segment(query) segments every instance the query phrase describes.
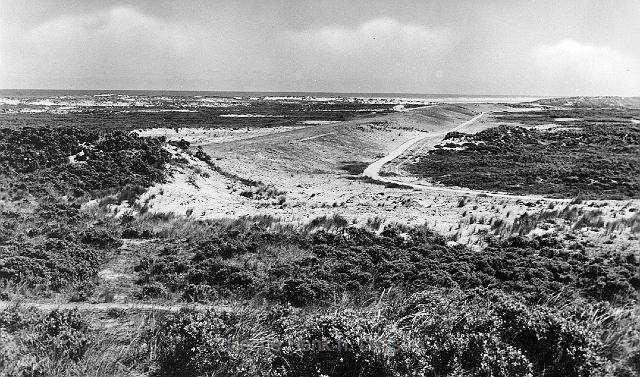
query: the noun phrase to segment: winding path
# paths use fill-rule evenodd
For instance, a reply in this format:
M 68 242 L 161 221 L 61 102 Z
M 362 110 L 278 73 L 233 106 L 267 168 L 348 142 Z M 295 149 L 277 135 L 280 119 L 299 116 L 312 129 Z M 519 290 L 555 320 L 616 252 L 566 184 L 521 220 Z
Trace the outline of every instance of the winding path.
M 538 200 L 542 200 L 556 202 L 567 202 L 572 200 L 570 199 L 547 198 L 537 195 L 517 195 L 502 193 L 490 192 L 463 188 L 438 186 L 401 180 L 391 176 L 380 176 L 380 170 L 386 164 L 397 158 L 418 143 L 427 139 L 432 139 L 433 143 L 423 150 L 432 150 L 436 144 L 438 144 L 447 133 L 457 131 L 477 121 L 485 115 L 485 113 L 480 113 L 472 118 L 448 130 L 432 133 L 428 133 L 419 136 L 407 141 L 390 152 L 385 156 L 369 165 L 363 172 L 364 176 L 377 181 L 411 187 L 416 190 L 445 192 L 464 195 L 481 195 L 493 197 L 525 200 L 529 201 Z

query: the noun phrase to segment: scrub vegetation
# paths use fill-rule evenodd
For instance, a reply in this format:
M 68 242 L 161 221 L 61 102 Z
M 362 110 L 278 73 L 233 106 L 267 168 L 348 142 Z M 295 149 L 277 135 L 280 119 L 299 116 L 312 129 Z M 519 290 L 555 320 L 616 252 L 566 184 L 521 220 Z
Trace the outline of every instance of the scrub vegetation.
M 280 224 L 269 218 L 252 221 L 219 222 L 215 221 L 191 224 L 188 232 L 175 239 L 171 236 L 159 242 L 160 251 L 156 257 L 143 259 L 137 267 L 141 284 L 160 288 L 167 293 L 176 293 L 186 300 L 206 301 L 223 298 L 248 299 L 257 297 L 298 307 L 330 303 L 340 297 L 367 298 L 376 297 L 387 289 L 399 290 L 409 294 L 435 287 L 467 289 L 483 287 L 515 293 L 530 300 L 544 300 L 560 292 L 598 301 L 624 302 L 633 298 L 640 287 L 640 261 L 633 251 L 593 255 L 580 243 L 567 243 L 551 237 L 524 238 L 518 237 L 492 242 L 480 253 L 461 245 L 448 246 L 446 239 L 424 227 L 387 226 L 380 234 L 364 228 L 347 226 L 348 222 L 340 217 L 299 228 Z
M 58 291 L 75 286 L 84 293 L 95 283 L 98 266 L 122 244 L 118 221 L 100 212 L 83 210 L 81 205 L 91 199 L 115 193 L 119 201 L 131 201 L 148 186 L 164 179 L 164 165 L 171 157 L 163 148 L 161 140 L 139 138 L 133 134 L 121 132 L 93 132 L 76 129 L 46 128 L 17 130 L 0 129 L 0 174 L 2 202 L 0 222 L 0 285 L 28 291 Z
M 617 110 L 576 110 L 569 113 L 572 117 L 561 126 L 539 129 L 508 125 L 503 125 L 471 135 L 456 132 L 448 134 L 440 147 L 430 152 L 409 168 L 414 174 L 431 179 L 444 185 L 517 194 L 534 194 L 565 198 L 580 196 L 589 199 L 619 199 L 640 198 L 640 126 L 630 122 L 628 112 Z M 567 111 L 545 111 L 526 113 L 506 113 L 497 119 L 531 126 L 547 124 L 562 116 L 567 116 Z
M 576 203 L 513 215 L 506 221 L 475 219 L 478 197 L 462 197 L 452 203 L 464 219 L 489 228 L 481 251 L 441 235 L 425 225 L 403 225 L 377 218 L 359 224 L 337 214 L 311 218 L 305 223 L 285 222 L 267 215 L 203 220 L 192 214 L 150 213 L 136 202 L 149 188 L 167 180 L 174 165 L 186 164 L 168 152 L 191 146 L 110 129 L 45 127 L 0 129 L 0 376 L 290 376 L 597 377 L 640 376 L 640 256 L 634 248 L 602 248 L 561 234 L 532 232 L 552 218 L 571 221 L 575 229 L 611 227 L 638 230 L 637 211 L 605 223 L 599 208 L 581 207 Z M 630 123 L 583 120 L 551 131 L 504 125 L 472 135 L 450 133 L 442 146 L 412 167 L 415 171 L 446 184 L 491 190 L 586 198 L 638 198 L 640 128 Z M 274 187 L 226 173 L 199 148 L 192 154 L 225 179 L 241 181 L 248 188 L 237 195 L 243 199 L 288 198 Z M 366 163 L 344 160 L 341 175 L 360 175 Z

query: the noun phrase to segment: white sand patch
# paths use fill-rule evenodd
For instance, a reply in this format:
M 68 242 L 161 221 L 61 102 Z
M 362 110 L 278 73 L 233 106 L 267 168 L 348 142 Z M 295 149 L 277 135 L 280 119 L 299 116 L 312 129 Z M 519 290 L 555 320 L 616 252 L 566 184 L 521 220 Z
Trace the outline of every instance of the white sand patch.
M 184 113 L 197 112 L 197 110 L 187 109 L 141 109 L 137 110 L 132 110 L 122 111 L 125 113 L 165 113 L 180 112 Z
M 549 130 L 551 132 L 570 131 L 578 131 L 582 130 L 582 127 L 573 127 L 567 126 L 565 127 L 556 127 Z
M 190 102 L 190 105 L 194 106 L 211 107 L 220 107 L 222 108 L 234 106 L 242 102 L 226 98 L 201 98 L 196 102 Z
M 172 148 L 172 154 L 178 154 L 189 162 L 187 166 L 174 167 L 169 182 L 154 185 L 138 198 L 137 203 L 142 207 L 146 207 L 149 213 L 172 213 L 183 216 L 202 217 L 204 213 L 213 218 L 229 216 L 235 208 L 242 204 L 244 198 L 235 193 L 234 183 L 214 171 L 203 162 L 195 159 Z
M 183 216 L 191 214 L 195 217 L 200 217 L 205 210 L 211 217 L 222 217 L 229 213 L 229 210 L 238 204 L 237 196 L 232 195 L 225 180 L 218 175 L 206 177 L 200 176 L 193 172 L 184 170 L 174 172 L 172 179 L 166 183 L 154 186 L 141 196 L 140 201 L 147 203 L 149 213 L 172 213 Z
M 450 139 L 444 140 L 439 144 L 435 146 L 435 148 L 445 150 L 459 151 L 467 149 L 469 145 L 473 145 L 477 146 L 487 144 L 483 141 L 476 141 L 472 142 L 464 138 L 456 138 L 454 139 Z
M 304 97 L 292 96 L 267 96 L 263 97 L 264 100 L 281 101 L 288 101 L 286 100 L 292 101 L 290 100 L 297 101 L 301 101 L 305 99 Z
M 2 97 L 4 98 L 0 98 L 0 106 L 1 104 L 12 105 L 17 105 L 21 102 L 19 100 L 10 98 L 6 98 Z
M 105 269 L 99 271 L 98 273 L 98 277 L 103 280 L 107 281 L 111 281 L 121 279 L 127 277 L 127 275 L 122 273 L 115 272 L 113 269 L 109 268 L 105 268 Z
M 19 111 L 21 113 L 41 113 L 49 111 L 45 109 L 33 108 L 24 108 Z
M 249 139 L 256 137 L 285 132 L 301 128 L 298 126 L 279 126 L 281 127 L 258 128 L 244 128 L 240 129 L 224 128 L 154 128 L 137 130 L 133 131 L 142 137 L 165 137 L 170 141 L 178 141 L 182 139 L 194 145 L 202 145 Z
M 68 157 L 69 163 L 74 164 L 82 163 L 86 163 L 86 161 L 78 161 L 77 159 L 78 157 L 82 157 L 85 155 L 84 151 L 80 151 L 80 152 L 74 155 L 72 155 Z
M 240 118 L 281 118 L 285 116 L 281 115 L 275 115 L 255 114 L 221 114 L 223 115 L 219 115 L 219 117 Z
M 568 125 L 548 124 L 543 124 L 541 125 L 522 125 L 522 127 L 544 131 L 554 132 L 565 131 L 577 131 L 582 129 L 582 127 Z
M 322 120 L 305 120 L 307 121 L 303 121 L 302 124 L 309 125 L 323 125 L 327 124 L 340 123 L 340 121 Z
M 532 126 L 527 125 L 523 125 L 523 127 L 530 129 L 544 130 L 548 130 L 553 129 L 558 127 L 558 125 L 554 124 L 542 124 L 540 125 L 530 125 Z
M 49 99 L 42 99 L 44 100 L 39 100 L 31 102 L 30 105 L 41 106 L 55 106 L 56 104 L 56 103 Z
M 514 113 L 522 113 L 529 112 L 540 111 L 544 109 L 540 107 L 529 107 L 527 108 L 511 108 L 507 110 L 507 112 Z
M 554 121 L 559 122 L 568 122 L 581 120 L 578 118 L 571 118 L 567 117 L 565 118 L 555 118 Z

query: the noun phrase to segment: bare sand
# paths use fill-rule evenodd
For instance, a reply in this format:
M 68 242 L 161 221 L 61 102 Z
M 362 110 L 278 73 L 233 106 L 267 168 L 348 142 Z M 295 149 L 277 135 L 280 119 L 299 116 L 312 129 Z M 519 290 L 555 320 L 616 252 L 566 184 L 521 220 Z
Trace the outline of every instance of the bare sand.
M 496 193 L 484 193 L 466 189 L 437 187 L 408 175 L 401 167 L 415 155 L 425 153 L 441 141 L 446 132 L 456 129 L 469 133 L 477 132 L 497 124 L 490 112 L 505 110 L 503 105 L 472 104 L 468 105 L 440 105 L 353 121 L 293 128 L 232 130 L 206 129 L 152 130 L 143 135 L 162 135 L 172 139 L 184 138 L 203 148 L 224 175 L 204 163 L 174 148 L 171 153 L 182 154 L 188 163 L 173 168 L 172 177 L 168 182 L 153 187 L 138 201 L 152 212 L 168 212 L 200 219 L 263 215 L 270 215 L 288 222 L 306 222 L 318 216 L 338 214 L 355 224 L 361 224 L 372 218 L 380 218 L 383 223 L 398 222 L 409 224 L 425 224 L 460 243 L 475 245 L 489 232 L 497 231 L 496 221 L 508 224 L 522 214 L 545 210 L 552 205 L 569 205 L 565 201 L 532 196 L 519 196 Z M 640 208 L 640 201 L 609 201 L 605 204 L 592 202 L 576 206 L 599 205 L 603 218 L 614 221 L 633 216 L 632 208 Z M 282 191 L 284 195 L 255 199 L 242 196 L 243 191 L 252 189 L 233 176 L 256 181 Z M 375 168 L 382 172 L 374 176 L 353 175 L 343 169 L 344 164 L 353 163 L 371 167 L 376 161 L 381 162 Z M 615 242 L 625 242 L 633 248 L 640 243 L 628 234 Z M 612 235 L 604 233 L 585 235 L 592 239 L 605 238 Z M 539 231 L 552 231 L 571 224 L 557 224 Z M 373 182 L 371 178 L 396 184 L 389 187 L 383 182 Z M 399 187 L 397 183 L 407 183 L 409 187 Z M 397 174 L 392 178 L 383 178 L 390 173 Z
M 242 128 L 238 129 L 230 128 L 153 128 L 138 130 L 134 131 L 141 137 L 165 137 L 169 140 L 178 141 L 182 139 L 196 146 L 240 140 L 298 129 L 304 127 L 290 126 L 279 126 L 281 127 L 258 128 Z

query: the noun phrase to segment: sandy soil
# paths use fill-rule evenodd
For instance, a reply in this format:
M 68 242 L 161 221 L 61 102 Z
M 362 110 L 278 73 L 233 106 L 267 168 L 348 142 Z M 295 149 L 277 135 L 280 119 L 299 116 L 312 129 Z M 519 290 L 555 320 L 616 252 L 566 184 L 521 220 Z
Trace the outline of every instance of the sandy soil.
M 169 140 L 173 140 L 178 141 L 182 139 L 196 146 L 200 145 L 248 139 L 261 136 L 289 131 L 303 127 L 283 126 L 279 127 L 259 128 L 238 128 L 240 129 L 227 128 L 153 128 L 138 130 L 134 131 L 141 137 L 165 137 Z
M 471 133 L 496 125 L 492 111 L 505 111 L 505 106 L 484 104 L 452 105 L 444 104 L 371 118 L 332 124 L 314 125 L 292 129 L 206 130 L 158 130 L 153 132 L 176 139 L 189 137 L 212 157 L 218 171 L 185 154 L 188 163 L 175 167 L 171 181 L 151 188 L 140 200 L 140 204 L 146 206 L 150 212 L 170 212 L 195 218 L 216 218 L 249 215 L 269 215 L 293 222 L 305 222 L 319 216 L 338 214 L 355 223 L 363 223 L 372 218 L 380 218 L 383 222 L 400 222 L 410 224 L 425 224 L 461 243 L 476 245 L 488 232 L 497 232 L 496 221 L 508 224 L 520 215 L 545 210 L 551 205 L 570 205 L 539 197 L 483 193 L 465 189 L 436 187 L 408 176 L 402 167 L 414 155 L 424 153 L 441 141 L 445 134 L 453 129 Z M 640 201 L 610 202 L 598 207 L 604 218 L 613 221 L 633 215 L 629 208 L 640 208 Z M 383 172 L 372 177 L 390 183 L 410 183 L 412 187 L 388 187 L 382 182 L 373 182 L 362 175 L 352 175 L 343 169 L 344 164 L 356 162 L 365 167 L 380 161 L 376 168 Z M 251 188 L 234 176 L 261 182 L 265 186 L 271 186 L 286 194 L 254 199 L 240 195 Z M 636 238 L 625 230 L 620 230 L 621 237 L 614 244 L 626 243 L 632 247 L 640 244 Z M 604 238 L 612 236 L 604 233 L 599 235 L 589 234 L 590 239 Z M 593 203 L 577 205 L 587 207 Z

